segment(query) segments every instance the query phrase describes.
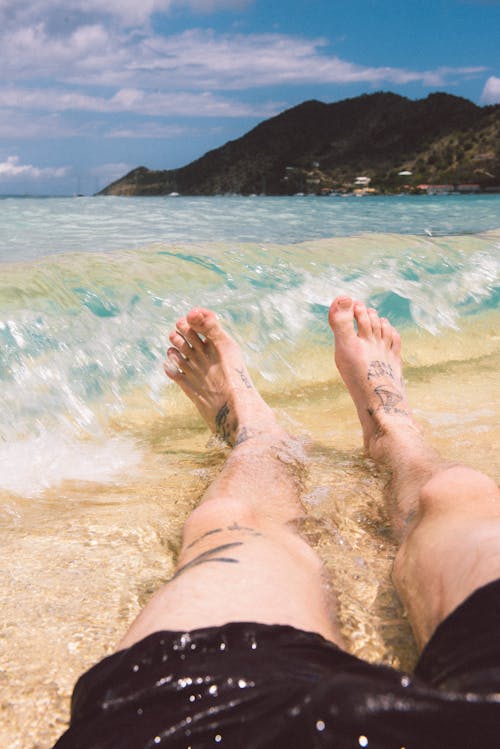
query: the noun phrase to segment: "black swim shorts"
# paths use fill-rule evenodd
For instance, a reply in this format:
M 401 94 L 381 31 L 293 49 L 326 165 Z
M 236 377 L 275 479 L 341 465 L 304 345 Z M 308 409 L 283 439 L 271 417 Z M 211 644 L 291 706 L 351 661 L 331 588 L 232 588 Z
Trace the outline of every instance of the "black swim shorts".
M 198 749 L 202 748 L 249 749 L 276 747 L 287 749 L 308 749 L 319 746 L 340 749 L 495 749 L 500 748 L 500 580 L 478 589 L 440 625 L 420 657 L 413 676 L 384 666 L 369 664 L 348 654 L 316 634 L 288 627 L 239 622 L 187 632 L 156 632 L 129 648 L 107 657 L 80 678 L 73 693 L 70 727 L 53 749 Z

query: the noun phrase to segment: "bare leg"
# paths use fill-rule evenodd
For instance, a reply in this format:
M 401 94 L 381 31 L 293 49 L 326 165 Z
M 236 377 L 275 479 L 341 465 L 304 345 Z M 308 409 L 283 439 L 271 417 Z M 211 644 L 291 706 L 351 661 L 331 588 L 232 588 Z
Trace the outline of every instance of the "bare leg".
M 441 621 L 478 587 L 500 577 L 500 493 L 495 483 L 485 475 L 468 467 L 446 463 L 425 441 L 411 414 L 406 398 L 402 377 L 399 333 L 384 319 L 380 319 L 375 311 L 347 297 L 338 297 L 331 305 L 329 319 L 335 338 L 335 357 L 337 366 L 353 398 L 363 428 L 365 447 L 372 458 L 387 465 L 392 473 L 393 519 L 395 532 L 401 544 L 394 566 L 394 581 L 408 614 L 419 646 L 423 647 Z
M 318 633 L 340 644 L 342 639 L 332 616 L 332 603 L 323 584 L 320 559 L 294 530 L 294 523 L 303 513 L 299 500 L 302 467 L 298 449 L 253 386 L 238 346 L 221 328 L 214 314 L 207 310 L 195 309 L 177 323 L 177 329 L 169 336 L 173 347 L 168 350 L 165 370 L 193 402 L 211 429 L 234 448 L 222 471 L 206 492 L 199 506 L 188 519 L 184 529 L 182 548 L 175 577 L 159 590 L 136 620 L 119 646 L 126 647 L 157 630 L 186 630 L 223 624 L 232 621 L 254 621 L 270 624 L 287 624 Z

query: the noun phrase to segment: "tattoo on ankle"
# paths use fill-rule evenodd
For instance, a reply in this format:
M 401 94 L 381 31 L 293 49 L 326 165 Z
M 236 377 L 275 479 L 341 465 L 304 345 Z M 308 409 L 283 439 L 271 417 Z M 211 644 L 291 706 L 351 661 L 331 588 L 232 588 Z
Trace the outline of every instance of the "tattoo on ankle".
M 379 386 L 373 389 L 380 400 L 380 407 L 387 413 L 399 413 L 407 415 L 407 411 L 398 407 L 403 400 L 403 396 L 396 391 L 383 386 Z
M 260 537 L 264 535 L 261 532 L 257 531 L 253 528 L 239 525 L 236 520 L 229 525 L 222 528 L 215 528 L 204 533 L 191 542 L 186 548 L 186 551 L 207 537 L 221 532 L 230 531 L 244 533 L 248 534 L 254 537 Z
M 216 428 L 218 432 L 223 430 L 226 424 L 228 415 L 230 411 L 230 409 L 227 403 L 224 404 L 219 410 L 216 415 L 215 420 Z
M 234 443 L 233 447 L 235 447 L 241 444 L 251 438 L 251 436 L 248 431 L 246 427 L 242 427 L 238 434 L 238 435 Z
M 393 370 L 391 365 L 379 360 L 375 360 L 370 363 L 368 370 L 367 377 L 368 380 L 384 376 L 388 376 L 392 379 L 395 379 Z
M 248 389 L 252 389 L 253 386 L 244 370 L 236 368 L 237 369 L 235 371 L 239 374 L 240 378 L 245 385 Z
M 244 542 L 233 542 L 214 547 L 213 549 L 203 552 L 177 570 L 177 571 L 170 580 L 173 580 L 188 570 L 199 565 L 210 562 L 216 562 L 236 564 L 240 561 L 232 557 L 220 556 L 214 556 L 229 549 L 242 546 Z
M 216 432 L 221 438 L 229 444 L 232 444 L 232 435 L 234 432 L 235 424 L 229 421 L 230 409 L 229 405 L 226 402 L 219 410 L 215 418 Z
M 237 433 L 238 426 L 237 421 L 238 420 L 229 418 L 231 410 L 229 406 L 226 402 L 219 410 L 215 418 L 216 432 L 221 438 L 231 446 L 235 447 L 240 444 L 251 438 L 252 435 L 244 425 Z

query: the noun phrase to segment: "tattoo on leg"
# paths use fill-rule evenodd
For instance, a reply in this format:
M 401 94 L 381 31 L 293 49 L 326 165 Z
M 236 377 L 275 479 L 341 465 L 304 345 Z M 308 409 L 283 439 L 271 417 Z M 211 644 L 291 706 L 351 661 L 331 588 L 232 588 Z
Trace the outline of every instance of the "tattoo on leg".
M 236 372 L 239 374 L 240 378 L 245 385 L 248 389 L 252 389 L 252 385 L 247 375 L 243 369 L 240 369 L 236 368 Z
M 210 530 L 204 533 L 191 542 L 185 549 L 188 550 L 208 536 L 227 531 L 239 532 L 249 534 L 254 537 L 260 537 L 264 535 L 262 533 L 250 527 L 241 526 L 235 521 L 229 525 L 223 528 L 218 528 Z
M 370 363 L 368 370 L 367 377 L 368 380 L 384 376 L 387 376 L 394 380 L 394 374 L 391 365 L 379 360 L 375 360 Z
M 227 526 L 226 530 L 231 531 L 238 531 L 247 532 L 254 536 L 263 536 L 262 532 L 257 531 L 253 528 L 249 527 L 241 526 L 235 520 L 231 525 Z
M 210 530 L 206 532 L 199 537 L 197 538 L 186 547 L 186 550 L 189 549 L 197 543 L 206 537 L 214 534 L 222 532 L 223 528 L 218 528 L 216 529 Z
M 239 560 L 231 557 L 221 556 L 214 556 L 229 549 L 242 546 L 244 542 L 233 542 L 218 546 L 210 550 L 203 552 L 177 570 L 177 571 L 170 580 L 173 580 L 188 570 L 196 566 L 209 562 L 218 562 L 235 564 L 239 563 Z

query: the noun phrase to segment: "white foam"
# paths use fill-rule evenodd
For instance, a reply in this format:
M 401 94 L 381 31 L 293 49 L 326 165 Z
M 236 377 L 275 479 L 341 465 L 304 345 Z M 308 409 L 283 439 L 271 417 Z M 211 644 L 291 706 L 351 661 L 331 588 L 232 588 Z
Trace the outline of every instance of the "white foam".
M 125 472 L 134 471 L 140 459 L 140 452 L 132 441 L 121 437 L 89 441 L 82 441 L 73 436 L 45 432 L 40 435 L 16 441 L 0 443 L 0 488 L 27 497 L 37 497 L 45 490 L 67 480 L 72 480 L 103 483 L 109 483 Z

